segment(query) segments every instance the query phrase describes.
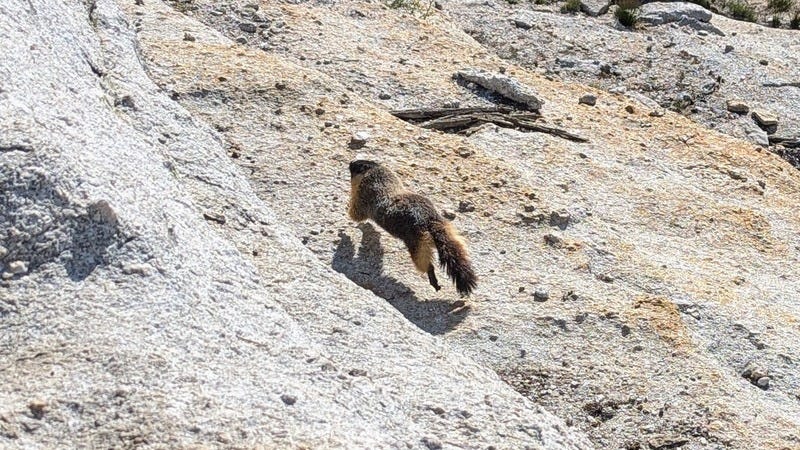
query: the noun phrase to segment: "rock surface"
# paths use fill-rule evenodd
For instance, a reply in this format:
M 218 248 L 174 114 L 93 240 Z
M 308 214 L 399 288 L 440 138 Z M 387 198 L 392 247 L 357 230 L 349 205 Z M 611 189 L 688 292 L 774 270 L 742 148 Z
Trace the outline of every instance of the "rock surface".
M 7 250 L 2 261 L 15 276 L 0 285 L 0 438 L 1 448 L 216 447 L 317 448 L 435 448 L 437 442 L 459 447 L 589 448 L 589 444 L 555 417 L 513 391 L 493 373 L 408 322 L 386 302 L 322 264 L 273 210 L 281 205 L 259 198 L 230 157 L 231 142 L 173 100 L 182 97 L 227 103 L 232 93 L 225 87 L 250 79 L 254 88 L 273 91 L 274 75 L 305 72 L 289 63 L 237 47 L 228 40 L 159 2 L 98 1 L 86 7 L 79 2 L 11 1 L 0 4 L 0 128 L 4 149 L 0 156 L 0 239 Z M 197 90 L 176 74 L 172 88 L 162 89 L 151 81 L 166 74 L 164 67 L 143 65 L 136 34 L 159 38 L 158 49 L 146 45 L 145 51 L 192 64 Z M 325 78 L 307 72 L 322 94 Z M 269 73 L 270 85 L 248 77 Z M 286 84 L 293 90 L 303 79 L 297 78 Z M 345 160 L 330 166 L 345 171 Z M 340 214 L 343 206 L 338 200 L 331 203 Z M 310 204 L 310 216 L 322 217 Z M 187 31 L 197 40 L 183 40 Z
M 581 0 L 580 5 L 581 11 L 585 13 L 590 16 L 596 17 L 607 13 L 611 4 L 610 0 Z
M 687 17 L 666 26 L 644 27 L 633 32 L 616 28 L 616 19 L 610 14 L 594 17 L 560 14 L 560 5 L 532 5 L 526 2 L 512 6 L 504 0 L 478 2 L 467 0 L 452 0 L 444 4 L 444 12 L 480 43 L 506 60 L 553 79 L 583 83 L 612 92 L 638 93 L 653 100 L 662 108 L 681 113 L 706 126 L 738 138 L 750 140 L 748 129 L 752 118 L 726 112 L 726 101 L 730 98 L 740 99 L 751 107 L 771 110 L 781 118 L 776 134 L 800 138 L 800 75 L 796 69 L 800 64 L 800 43 L 796 31 L 768 28 L 712 14 L 710 23 Z M 506 18 L 524 14 L 535 28 L 527 31 L 514 27 Z M 645 3 L 642 8 L 673 8 L 673 2 Z M 773 145 L 769 148 L 778 155 L 787 153 Z
M 542 105 L 542 101 L 537 96 L 533 89 L 508 76 L 501 74 L 493 73 L 480 69 L 467 68 L 469 69 L 458 70 L 456 76 L 468 82 L 474 83 L 493 93 L 498 94 L 506 99 L 523 105 L 532 111 L 539 111 Z
M 681 21 L 682 19 L 687 18 L 702 22 L 709 22 L 712 16 L 711 12 L 701 6 L 693 3 L 683 2 L 671 2 L 667 3 L 653 2 L 642 5 L 639 9 L 639 20 L 644 23 L 652 25 L 660 25 L 668 23 Z
M 753 107 L 765 107 L 780 88 L 780 127 L 793 124 L 791 86 L 760 88 L 763 71 L 775 71 L 770 80 L 791 79 L 792 40 L 757 57 L 756 30 L 715 17 L 737 49 L 725 55 L 721 40 L 701 48 L 700 36 L 667 26 L 634 33 L 597 25 L 613 19 L 532 11 L 531 29 L 516 27 L 508 2 L 444 2 L 432 13 L 365 2 L 261 2 L 256 22 L 250 2 L 174 1 L 71 3 L 15 0 L 0 4 L 0 137 L 2 270 L 17 260 L 28 268 L 3 282 L 0 294 L 0 447 L 157 446 L 411 448 L 610 448 L 793 449 L 800 438 L 798 297 L 800 293 L 800 216 L 797 210 L 800 174 L 784 160 L 751 144 L 703 126 L 706 108 L 722 111 L 709 122 L 758 127 L 750 117 L 727 116 L 725 98 L 741 98 Z M 347 163 L 358 154 L 382 160 L 396 169 L 410 189 L 427 195 L 449 213 L 469 244 L 481 284 L 465 304 L 448 285 L 437 293 L 414 271 L 403 245 L 370 224 L 352 225 L 345 213 L 349 186 Z M 589 144 L 489 125 L 462 136 L 422 129 L 393 117 L 386 109 L 493 105 L 495 101 L 451 77 L 466 66 L 508 76 L 543 100 L 540 123 L 590 137 Z M 695 91 L 721 57 L 749 75 L 703 97 Z M 686 72 L 683 82 L 650 92 L 636 84 L 668 69 Z M 696 123 L 664 107 L 666 93 L 698 110 Z M 599 87 L 615 88 L 591 109 L 575 100 Z M 268 24 L 236 46 L 242 21 Z M 357 133 L 368 135 L 360 149 L 348 148 Z

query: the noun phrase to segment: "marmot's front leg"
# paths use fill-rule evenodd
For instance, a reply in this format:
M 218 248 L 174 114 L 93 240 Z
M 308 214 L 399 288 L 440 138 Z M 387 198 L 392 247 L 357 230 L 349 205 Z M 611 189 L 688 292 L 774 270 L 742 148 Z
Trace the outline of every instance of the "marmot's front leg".
M 354 187 L 351 191 L 351 195 L 348 207 L 348 214 L 351 219 L 357 222 L 363 222 L 369 218 L 367 213 L 365 209 L 361 204 L 360 199 L 358 193 L 357 187 Z

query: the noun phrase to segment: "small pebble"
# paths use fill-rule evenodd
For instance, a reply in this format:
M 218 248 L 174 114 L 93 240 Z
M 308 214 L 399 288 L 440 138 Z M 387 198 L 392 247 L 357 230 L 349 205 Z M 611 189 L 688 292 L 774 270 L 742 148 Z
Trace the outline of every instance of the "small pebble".
M 391 99 L 391 95 L 385 92 L 381 92 L 378 97 L 382 100 L 386 100 Z
M 728 45 L 725 46 L 724 51 L 725 54 L 732 52 L 734 49 L 734 47 L 733 46 L 728 44 Z
M 771 381 L 770 377 L 766 376 L 758 378 L 756 382 L 757 386 L 763 389 L 768 389 Z
M 183 40 L 192 42 L 196 41 L 196 38 L 191 34 L 187 32 L 184 34 Z
M 627 105 L 625 108 L 625 111 L 632 114 L 633 113 L 635 112 L 635 108 L 631 105 Z
M 597 98 L 595 95 L 589 94 L 585 94 L 579 98 L 579 104 L 585 104 L 590 106 L 594 106 L 596 104 Z
M 370 140 L 371 136 L 368 132 L 364 131 L 360 131 L 353 134 L 350 141 L 349 146 L 352 149 L 357 149 L 361 148 L 365 146 L 368 140 Z
M 468 212 L 472 212 L 476 209 L 473 203 L 469 201 L 460 201 L 459 204 L 458 211 L 462 213 Z
M 534 293 L 534 301 L 540 302 L 544 302 L 548 300 L 549 298 L 549 293 L 547 290 L 543 289 L 539 288 L 541 289 L 536 289 Z
M 295 396 L 287 394 L 282 394 L 280 398 L 283 402 L 285 404 L 289 406 L 293 405 L 296 403 L 297 399 Z
M 0 246 L 0 259 L 4 258 L 8 253 L 8 251 L 6 247 Z
M 726 107 L 728 111 L 739 114 L 746 114 L 749 110 L 749 106 L 745 103 L 741 101 L 733 99 L 726 100 Z
M 14 261 L 8 264 L 8 271 L 13 274 L 22 274 L 28 271 L 27 263 L 23 261 Z
M 257 31 L 257 27 L 255 24 L 247 22 L 243 22 L 239 24 L 239 29 L 244 32 L 249 33 L 255 33 Z
M 457 149 L 457 153 L 460 157 L 464 158 L 467 158 L 475 154 L 474 150 L 464 147 L 460 147 Z
M 433 438 L 426 437 L 422 439 L 422 443 L 425 445 L 428 450 L 440 450 L 443 448 L 441 443 L 437 440 Z
M 28 404 L 28 407 L 31 412 L 32 416 L 37 419 L 41 419 L 44 416 L 47 404 L 41 400 L 34 400 Z
M 551 212 L 549 220 L 549 225 L 557 227 L 561 229 L 565 229 L 570 222 L 571 216 L 568 211 L 562 210 Z
M 768 61 L 764 59 L 762 59 L 759 61 L 759 65 L 760 64 L 764 66 L 767 66 L 768 65 Z

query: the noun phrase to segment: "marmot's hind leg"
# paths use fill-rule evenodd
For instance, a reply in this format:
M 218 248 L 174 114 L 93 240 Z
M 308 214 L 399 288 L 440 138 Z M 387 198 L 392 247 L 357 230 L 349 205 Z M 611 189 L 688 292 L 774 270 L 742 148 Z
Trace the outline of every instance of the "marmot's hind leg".
M 429 232 L 423 232 L 415 242 L 407 242 L 408 249 L 417 270 L 422 273 L 427 273 L 430 283 L 437 291 L 441 288 L 435 274 L 433 262 L 433 250 L 435 247 L 432 237 Z
M 438 291 L 442 288 L 441 287 L 438 283 L 437 277 L 436 277 L 433 264 L 431 264 L 428 269 L 427 273 L 431 286 L 437 291 Z

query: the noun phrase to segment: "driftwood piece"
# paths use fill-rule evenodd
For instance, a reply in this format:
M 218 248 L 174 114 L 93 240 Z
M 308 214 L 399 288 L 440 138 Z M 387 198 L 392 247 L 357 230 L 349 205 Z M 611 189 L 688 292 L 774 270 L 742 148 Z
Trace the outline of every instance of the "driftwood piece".
M 475 124 L 476 118 L 471 115 L 452 115 L 448 116 L 437 118 L 424 122 L 419 123 L 419 126 L 430 129 L 434 129 L 442 131 L 453 130 L 458 130 L 470 127 Z
M 772 136 L 768 136 L 769 144 L 771 145 L 780 144 L 788 148 L 800 148 L 800 137 L 786 137 Z
M 558 128 L 534 123 L 526 121 L 521 121 L 519 125 L 522 128 L 532 131 L 545 133 L 576 142 L 588 142 L 588 139 Z
M 793 87 L 800 88 L 800 81 L 796 82 L 778 81 L 770 81 L 762 83 L 763 88 L 764 87 Z
M 465 108 L 430 108 L 399 110 L 394 110 L 390 111 L 391 114 L 403 120 L 428 120 L 441 117 L 475 113 L 489 113 L 493 112 L 502 113 L 509 113 L 513 110 L 508 107 L 469 107 Z
M 450 108 L 428 109 L 396 110 L 390 112 L 397 117 L 416 124 L 421 127 L 447 132 L 472 134 L 473 129 L 489 123 L 506 128 L 518 129 L 523 131 L 542 132 L 576 142 L 588 142 L 588 139 L 558 128 L 534 122 L 541 117 L 538 113 L 513 111 L 509 108 L 498 107 L 496 108 Z

